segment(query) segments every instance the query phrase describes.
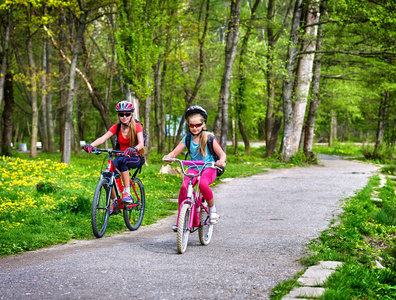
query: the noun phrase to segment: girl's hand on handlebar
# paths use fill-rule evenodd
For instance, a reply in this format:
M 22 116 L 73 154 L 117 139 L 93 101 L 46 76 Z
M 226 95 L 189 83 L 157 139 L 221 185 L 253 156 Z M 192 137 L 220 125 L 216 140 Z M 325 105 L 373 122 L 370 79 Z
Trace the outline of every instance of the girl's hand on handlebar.
M 217 160 L 215 164 L 217 167 L 223 167 L 225 164 L 225 162 L 221 160 Z
M 136 147 L 130 148 L 132 147 L 128 147 L 124 152 L 123 155 L 126 156 L 132 156 L 137 154 L 137 149 Z
M 88 153 L 92 153 L 92 150 L 93 148 L 91 144 L 87 144 L 89 145 L 86 145 L 82 148 Z
M 169 155 L 165 155 L 162 160 L 165 162 L 171 162 L 171 160 L 169 159 L 173 158 L 168 154 Z

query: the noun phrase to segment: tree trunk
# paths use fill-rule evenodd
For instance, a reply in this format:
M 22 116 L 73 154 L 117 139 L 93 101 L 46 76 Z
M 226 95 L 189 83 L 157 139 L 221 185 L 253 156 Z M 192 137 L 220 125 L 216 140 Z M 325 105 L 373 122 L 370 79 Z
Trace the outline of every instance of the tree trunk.
M 12 17 L 12 9 L 9 9 L 8 18 L 8 22 L 6 28 L 4 40 L 4 44 L 3 53 L 0 53 L 1 68 L 0 73 L 0 109 L 2 106 L 2 101 L 4 97 L 5 78 L 6 76 L 7 67 L 8 61 L 7 63 L 8 57 L 8 51 L 11 28 L 12 24 L 11 25 Z
M 381 100 L 379 110 L 379 116 L 376 141 L 375 146 L 374 152 L 375 154 L 379 154 L 381 150 L 385 131 L 387 123 L 387 119 L 389 103 L 389 91 L 384 92 L 384 96 Z
M 41 97 L 42 119 L 42 136 L 41 134 L 42 150 L 47 153 L 49 148 L 48 135 L 47 112 L 47 106 L 46 102 L 47 98 L 47 47 L 48 41 L 47 43 L 47 39 L 44 35 L 43 44 L 43 55 L 42 68 L 41 85 L 42 83 L 41 92 Z
M 17 146 L 18 140 L 19 126 L 19 122 L 15 122 L 17 123 L 12 125 L 15 125 L 13 140 L 13 143 L 16 148 Z
M 310 54 L 305 54 L 299 59 L 297 73 L 296 82 L 294 90 L 295 96 L 295 100 L 293 104 L 293 116 L 294 120 L 293 137 L 293 152 L 298 152 L 303 126 L 306 108 L 312 77 L 312 70 L 315 53 Z M 307 26 L 305 29 L 304 40 L 302 44 L 302 52 L 315 51 L 316 46 L 317 26 L 310 26 L 313 24 L 317 23 L 319 19 L 319 14 L 316 7 L 318 3 L 310 3 L 307 8 L 305 24 Z
M 65 132 L 64 134 L 65 138 L 64 143 L 61 162 L 65 163 L 70 164 L 72 146 L 73 132 L 73 109 L 75 90 L 75 80 L 77 64 L 78 55 L 81 48 L 88 12 L 84 12 L 80 17 L 77 23 L 77 30 L 75 39 L 75 43 L 73 46 L 73 54 L 70 67 L 69 84 L 69 88 L 66 109 Z
M 60 140 L 59 147 L 61 150 L 61 152 L 64 147 L 64 139 L 66 114 L 67 92 L 67 66 L 64 60 L 60 59 L 59 62 L 59 132 Z M 66 44 L 66 37 L 64 31 L 60 29 L 59 34 L 59 45 L 60 49 L 64 48 Z M 64 11 L 61 11 L 59 18 L 59 27 L 62 28 L 66 27 L 66 17 Z
M 275 92 L 275 87 L 276 83 L 275 76 L 273 68 L 273 59 L 274 53 L 275 39 L 273 30 L 274 8 L 274 0 L 268 0 L 267 14 L 268 24 L 266 28 L 266 31 L 268 43 L 267 68 L 267 97 L 268 97 L 266 114 L 265 127 L 266 155 L 265 153 L 266 158 L 270 156 L 276 151 L 276 143 L 271 143 L 274 119 Z
M 334 109 L 332 110 L 331 111 L 331 117 L 330 132 L 329 143 L 329 147 L 333 147 L 335 142 L 337 138 L 337 114 L 335 109 Z
M 245 148 L 245 153 L 248 155 L 250 155 L 250 144 L 247 133 L 246 132 L 243 122 L 240 120 L 238 120 L 238 125 L 239 131 L 241 135 L 244 142 Z M 236 139 L 236 141 L 238 145 L 238 141 Z
M 163 56 L 159 55 L 157 62 L 155 65 L 154 70 L 154 106 L 155 112 L 154 110 L 155 116 L 155 134 L 157 138 L 157 153 L 161 154 L 163 149 L 161 149 L 162 143 L 161 129 L 160 110 L 160 87 L 161 71 L 161 67 L 162 57 Z
M 12 155 L 12 149 L 11 145 L 12 139 L 12 132 L 13 118 L 14 106 L 13 83 L 13 76 L 11 72 L 6 72 L 5 80 L 4 93 L 4 108 L 2 117 L 3 121 L 3 128 L 0 152 L 1 155 L 10 156 Z M 16 142 L 15 145 L 16 147 Z
M 70 164 L 71 154 L 72 142 L 73 134 L 72 136 L 73 130 L 73 105 L 74 101 L 75 83 L 76 68 L 77 62 L 78 54 L 76 50 L 74 50 L 73 56 L 71 61 L 72 63 L 70 67 L 70 72 L 69 79 L 70 77 L 69 85 L 69 89 L 66 108 L 66 112 L 64 138 L 64 142 L 62 152 L 62 157 L 61 162 L 68 164 Z
M 230 87 L 232 71 L 234 61 L 236 52 L 239 35 L 240 7 L 240 0 L 231 0 L 230 16 L 228 25 L 227 40 L 225 48 L 225 59 L 224 70 L 222 78 L 221 87 L 219 95 L 219 99 L 218 110 L 215 122 L 215 133 L 221 132 L 220 142 L 222 147 L 226 152 L 226 145 L 228 134 L 228 106 L 230 91 Z
M 312 85 L 313 85 L 312 92 L 312 99 L 310 102 L 309 110 L 305 126 L 304 152 L 307 157 L 312 154 L 314 134 L 316 115 L 316 111 L 320 104 L 320 76 L 322 61 L 322 55 L 318 53 L 315 57 L 314 66 L 313 80 Z M 318 25 L 318 32 L 316 42 L 316 51 L 321 51 L 322 47 L 323 31 L 323 24 Z M 322 19 L 325 13 L 325 6 L 326 2 L 321 2 L 320 7 L 320 19 Z
M 161 144 L 159 148 L 161 149 L 161 153 L 165 153 L 166 147 L 166 122 L 165 118 L 166 114 L 164 97 L 165 85 L 166 74 L 168 65 L 168 58 L 170 51 L 171 42 L 170 31 L 171 27 L 172 26 L 168 25 L 167 29 L 166 48 L 165 48 L 163 61 L 161 74 L 160 91 L 160 116 L 161 120 L 160 123 L 161 125 L 160 130 L 162 138 L 161 140 Z M 172 11 L 171 16 L 173 16 L 173 12 Z
M 33 54 L 32 35 L 31 37 L 30 32 L 28 32 L 27 48 L 28 54 L 29 67 L 29 71 L 31 83 L 31 101 L 32 101 L 31 105 L 32 117 L 31 132 L 31 136 L 30 143 L 31 141 L 30 157 L 33 158 L 37 156 L 37 149 L 38 127 L 37 129 L 38 123 L 38 117 L 37 94 L 37 84 L 36 67 Z
M 146 129 L 147 134 L 148 132 L 146 139 L 147 151 L 145 151 L 145 157 L 147 158 L 149 151 L 151 147 L 150 128 L 150 120 L 151 106 L 152 100 L 151 95 L 149 95 L 146 100 L 145 113 L 145 123 L 144 125 Z M 146 160 L 147 162 L 147 159 Z
M 47 101 L 46 99 L 47 110 L 46 108 L 47 116 L 46 114 L 47 123 L 48 129 L 47 127 L 48 137 L 48 151 L 52 153 L 54 153 L 56 149 L 55 141 L 54 126 L 54 120 L 52 110 L 52 92 L 49 90 L 47 93 Z M 49 76 L 51 73 L 52 62 L 51 59 L 51 45 L 49 42 L 47 45 L 47 68 L 46 72 Z
M 233 119 L 232 122 L 232 129 L 233 135 L 232 140 L 232 144 L 234 148 L 234 154 L 237 155 L 238 153 L 238 138 L 236 124 L 235 119 Z
M 277 10 L 275 6 L 275 0 L 269 0 L 267 7 L 267 23 L 266 30 L 268 45 L 268 50 L 266 58 L 266 62 L 267 98 L 267 106 L 265 122 L 265 130 L 266 152 L 265 156 L 268 157 L 277 152 L 277 144 L 282 118 L 281 116 L 282 112 L 282 104 L 281 99 L 277 100 L 276 91 L 280 81 L 278 77 L 277 72 L 274 68 L 275 62 L 275 45 L 277 41 L 284 32 L 283 28 L 286 27 L 286 22 L 292 7 L 293 0 L 290 0 L 283 19 L 283 25 L 281 29 L 280 28 L 276 34 L 274 31 L 274 18 Z
M 296 0 L 295 5 L 294 11 L 291 31 L 290 36 L 290 44 L 288 48 L 288 57 L 286 67 L 286 75 L 283 82 L 283 101 L 284 123 L 282 146 L 282 160 L 286 162 L 290 160 L 294 153 L 293 150 L 293 132 L 294 126 L 293 117 L 292 98 L 291 98 L 293 82 L 293 72 L 296 61 L 297 52 L 298 32 L 300 22 L 301 14 L 301 6 L 302 0 Z
M 268 154 L 269 157 L 270 156 L 275 153 L 277 149 L 277 145 L 278 137 L 281 127 L 282 123 L 282 117 L 278 115 L 276 115 L 275 114 L 274 119 L 272 126 L 272 131 L 270 137 L 271 137 L 267 145 L 266 146 L 269 150 L 270 151 L 266 151 L 266 158 Z

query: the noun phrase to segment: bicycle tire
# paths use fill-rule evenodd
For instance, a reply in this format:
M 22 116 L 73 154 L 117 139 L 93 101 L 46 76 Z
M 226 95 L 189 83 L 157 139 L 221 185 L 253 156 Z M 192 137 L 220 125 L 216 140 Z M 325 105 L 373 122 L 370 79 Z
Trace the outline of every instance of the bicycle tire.
M 102 178 L 98 183 L 95 190 L 92 205 L 92 209 L 91 220 L 93 232 L 96 238 L 100 238 L 103 236 L 107 228 L 108 223 L 109 219 L 110 209 L 110 202 L 111 188 L 108 179 Z
M 211 242 L 214 226 L 209 223 L 209 215 L 206 211 L 206 210 L 202 208 L 201 207 L 199 219 L 200 217 L 200 226 L 198 230 L 199 239 L 202 245 L 207 245 Z M 207 208 L 207 204 L 206 202 L 202 204 Z
M 145 206 L 145 193 L 143 184 L 140 179 L 135 177 L 130 182 L 131 191 L 131 195 L 135 202 L 131 205 L 124 205 L 123 213 L 124 221 L 127 227 L 130 231 L 134 231 L 138 229 L 142 222 L 144 216 Z M 133 185 L 135 188 L 134 190 Z
M 191 205 L 187 203 L 185 203 L 182 207 L 180 211 L 178 220 L 177 241 L 177 249 L 179 254 L 183 254 L 186 251 L 188 243 L 189 235 L 190 232 L 189 227 L 191 212 Z

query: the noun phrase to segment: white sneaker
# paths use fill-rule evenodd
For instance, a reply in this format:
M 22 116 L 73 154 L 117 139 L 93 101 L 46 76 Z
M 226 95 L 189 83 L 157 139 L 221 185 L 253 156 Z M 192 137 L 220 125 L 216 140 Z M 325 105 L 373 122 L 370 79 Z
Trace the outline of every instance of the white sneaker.
M 219 221 L 220 217 L 218 213 L 217 212 L 213 212 L 211 213 L 210 214 L 210 224 L 213 225 L 217 224 Z
M 178 226 L 176 225 L 172 225 L 172 230 L 175 232 L 177 232 L 178 228 Z

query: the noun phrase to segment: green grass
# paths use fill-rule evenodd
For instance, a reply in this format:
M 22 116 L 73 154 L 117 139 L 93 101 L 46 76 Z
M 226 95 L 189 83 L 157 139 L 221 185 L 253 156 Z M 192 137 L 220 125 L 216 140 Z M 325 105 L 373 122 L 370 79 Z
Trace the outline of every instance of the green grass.
M 97 155 L 81 152 L 72 157 L 70 165 L 60 163 L 60 154 L 51 154 L 39 153 L 37 158 L 31 159 L 25 154 L 14 152 L 12 158 L 0 157 L 0 256 L 14 254 L 62 243 L 66 243 L 72 239 L 94 239 L 91 227 L 91 209 L 93 194 L 101 172 L 107 164 L 107 160 L 104 155 Z M 177 203 L 168 200 L 177 198 L 182 180 L 180 176 L 157 174 L 163 164 L 161 155 L 153 153 L 149 155 L 148 164 L 138 176 L 144 184 L 146 195 L 146 209 L 142 226 L 154 223 L 158 220 L 174 213 L 177 209 Z M 282 167 L 290 167 L 290 164 L 283 164 L 275 159 L 264 160 L 265 149 L 253 149 L 254 155 L 247 156 L 242 153 L 238 156 L 229 155 L 225 173 L 220 178 L 248 176 L 262 172 L 267 168 Z M 105 235 L 107 236 L 127 230 L 121 214 L 111 217 Z M 220 180 L 216 179 L 212 186 L 219 184 Z M 172 163 L 172 167 L 179 166 Z
M 347 156 L 362 157 L 363 159 L 362 146 L 356 144 L 351 142 L 347 142 L 345 143 L 337 143 L 332 147 L 330 147 L 326 145 L 315 145 L 313 148 L 313 152 L 318 153 L 332 155 Z
M 344 265 L 334 273 L 325 284 L 326 293 L 319 299 L 396 299 L 396 208 L 395 183 L 389 179 L 386 186 L 379 188 L 379 176 L 377 175 L 371 178 L 367 186 L 360 191 L 353 197 L 346 199 L 343 207 L 344 211 L 337 221 L 333 220 L 329 228 L 321 233 L 319 238 L 311 242 L 308 248 L 314 254 L 304 258 L 300 261 L 307 266 L 316 264 L 320 261 L 342 261 Z M 292 287 L 297 283 L 289 282 L 277 284 L 270 299 L 280 299 L 291 290 L 287 287 Z M 377 202 L 371 200 L 371 195 L 374 190 L 379 191 L 379 197 L 383 202 Z M 376 261 L 380 261 L 384 268 L 376 268 Z

